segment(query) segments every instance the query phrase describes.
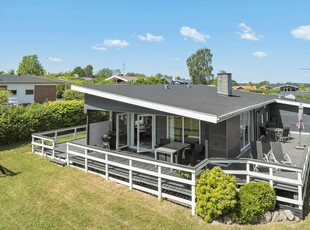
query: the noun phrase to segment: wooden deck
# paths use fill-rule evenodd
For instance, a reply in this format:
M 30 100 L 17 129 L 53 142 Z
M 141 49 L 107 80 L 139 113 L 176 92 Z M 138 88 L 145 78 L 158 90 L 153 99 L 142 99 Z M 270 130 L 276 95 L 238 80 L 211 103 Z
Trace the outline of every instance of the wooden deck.
M 33 151 L 45 156 L 57 159 L 64 162 L 68 165 L 93 173 L 103 176 L 105 178 L 127 186 L 131 189 L 135 189 L 155 195 L 159 199 L 166 198 L 179 203 L 192 207 L 192 214 L 195 214 L 195 186 L 197 176 L 207 168 L 211 168 L 215 165 L 220 165 L 225 172 L 236 176 L 239 185 L 253 181 L 268 181 L 276 189 L 278 205 L 287 205 L 293 209 L 294 213 L 303 218 L 303 209 L 306 193 L 306 187 L 308 179 L 309 163 L 309 152 L 308 148 L 304 151 L 293 148 L 298 142 L 297 136 L 293 134 L 293 138 L 288 142 L 283 144 L 284 152 L 288 153 L 292 161 L 297 167 L 275 164 L 267 162 L 258 161 L 254 159 L 207 159 L 196 166 L 192 167 L 156 160 L 153 153 L 137 153 L 125 150 L 119 151 L 111 150 L 107 150 L 94 146 L 89 146 L 85 145 L 85 139 L 75 140 L 69 143 L 56 143 L 51 139 L 38 136 L 34 137 L 33 142 Z M 309 135 L 302 135 L 302 142 L 308 145 L 309 139 Z M 187 179 L 180 176 L 180 171 L 187 172 L 189 178 Z M 264 146 L 264 151 L 268 151 L 268 143 L 265 139 Z M 259 173 L 252 169 L 257 165 L 260 169 Z M 43 138 L 42 142 L 35 142 L 35 138 Z

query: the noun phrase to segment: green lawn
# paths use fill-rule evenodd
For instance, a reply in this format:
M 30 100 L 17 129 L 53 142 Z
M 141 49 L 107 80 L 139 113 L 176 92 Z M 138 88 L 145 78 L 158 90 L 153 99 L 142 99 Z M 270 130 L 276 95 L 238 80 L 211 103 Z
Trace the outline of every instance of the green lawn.
M 9 176 L 3 176 L 0 172 L 0 229 L 216 229 L 287 229 L 310 229 L 310 217 L 308 216 L 304 222 L 296 224 L 281 223 L 258 226 L 241 226 L 235 225 L 231 226 L 207 224 L 190 215 L 190 209 L 177 205 L 168 201 L 159 202 L 156 197 L 134 190 L 130 190 L 126 187 L 104 179 L 98 176 L 69 167 L 60 167 L 51 163 L 45 158 L 31 153 L 31 145 L 21 145 L 0 147 L 0 164 L 16 174 Z

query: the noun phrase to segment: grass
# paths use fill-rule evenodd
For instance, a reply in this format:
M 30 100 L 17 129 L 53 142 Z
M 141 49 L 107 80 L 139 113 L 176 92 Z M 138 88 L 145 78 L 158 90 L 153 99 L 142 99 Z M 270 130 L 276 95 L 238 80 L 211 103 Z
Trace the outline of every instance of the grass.
M 69 167 L 60 167 L 51 163 L 45 158 L 31 153 L 31 146 L 28 144 L 0 147 L 0 164 L 12 172 L 7 176 L 0 175 L 0 229 L 216 229 L 282 229 L 310 229 L 310 219 L 309 215 L 304 222 L 292 224 L 284 223 L 269 224 L 258 226 L 243 226 L 235 225 L 229 226 L 208 224 L 192 216 L 189 209 L 167 201 L 159 201 L 154 196 L 134 190 L 130 190 L 126 187 L 103 179 L 98 176 Z

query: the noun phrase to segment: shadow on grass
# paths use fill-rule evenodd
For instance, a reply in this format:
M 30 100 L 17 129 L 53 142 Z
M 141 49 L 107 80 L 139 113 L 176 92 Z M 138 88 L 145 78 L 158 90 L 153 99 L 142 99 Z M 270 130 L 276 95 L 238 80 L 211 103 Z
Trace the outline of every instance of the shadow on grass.
M 31 140 L 27 142 L 21 142 L 12 144 L 4 145 L 0 146 L 0 151 L 4 151 L 11 150 L 16 148 L 25 146 L 29 144 L 30 144 Z
M 20 174 L 20 172 L 16 172 L 16 173 L 0 165 L 0 179 L 1 177 L 10 176 L 15 176 L 19 174 Z

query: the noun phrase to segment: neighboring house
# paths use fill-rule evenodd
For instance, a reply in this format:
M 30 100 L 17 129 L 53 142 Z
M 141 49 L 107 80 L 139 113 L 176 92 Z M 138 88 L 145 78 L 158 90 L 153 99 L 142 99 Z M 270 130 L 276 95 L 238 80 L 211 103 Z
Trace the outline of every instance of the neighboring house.
M 179 80 L 172 80 L 171 84 L 172 82 L 172 84 L 181 85 L 186 85 L 191 84 L 191 79 L 181 79 Z
M 238 86 L 233 86 L 232 88 L 235 90 L 256 90 L 257 89 L 255 85 L 251 86 L 253 85 L 240 85 Z
M 296 84 L 292 84 L 288 83 L 284 84 L 285 83 L 278 83 L 276 84 L 267 84 L 266 83 L 265 88 L 270 89 L 279 89 L 281 91 L 298 91 L 299 88 L 298 87 Z
M 52 80 L 44 78 L 33 76 L 27 76 L 5 75 L 0 75 L 0 87 L 4 88 L 12 92 L 14 98 L 16 98 L 19 104 L 29 104 L 34 102 L 37 103 L 42 103 L 46 101 L 56 101 L 56 84 L 64 84 L 65 82 L 57 80 Z
M 124 83 L 129 83 L 134 81 L 138 79 L 138 77 L 134 76 L 128 76 L 118 75 L 114 75 L 106 79 L 106 81 L 111 81 L 117 83 L 126 82 Z

